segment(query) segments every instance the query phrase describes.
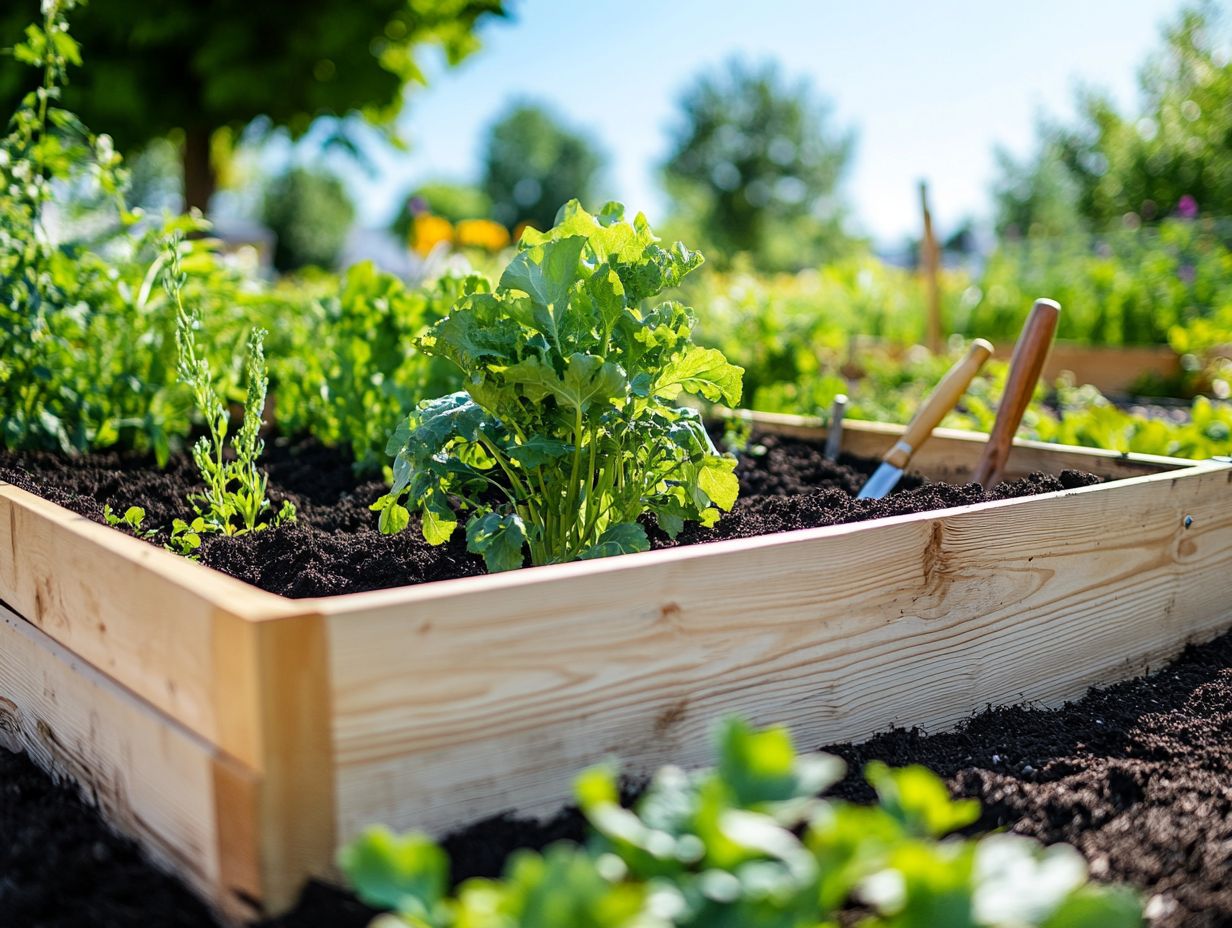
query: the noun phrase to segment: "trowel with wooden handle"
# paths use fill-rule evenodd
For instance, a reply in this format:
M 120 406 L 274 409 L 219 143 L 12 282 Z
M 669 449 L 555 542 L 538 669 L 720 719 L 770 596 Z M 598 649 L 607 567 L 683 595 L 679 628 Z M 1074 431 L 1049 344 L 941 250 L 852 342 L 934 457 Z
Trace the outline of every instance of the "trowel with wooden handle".
M 1012 442 L 1031 399 L 1053 341 L 1060 313 L 1060 304 L 1048 299 L 1037 299 L 1021 332 L 1012 356 L 1004 393 L 999 404 L 994 424 L 972 479 L 986 490 L 993 488 L 1001 479 L 1012 446 Z
M 880 499 L 890 492 L 898 482 L 911 457 L 963 395 L 972 380 L 992 353 L 992 345 L 984 339 L 976 339 L 972 343 L 966 355 L 950 369 L 911 421 L 903 435 L 884 456 L 879 467 L 857 495 L 861 499 Z

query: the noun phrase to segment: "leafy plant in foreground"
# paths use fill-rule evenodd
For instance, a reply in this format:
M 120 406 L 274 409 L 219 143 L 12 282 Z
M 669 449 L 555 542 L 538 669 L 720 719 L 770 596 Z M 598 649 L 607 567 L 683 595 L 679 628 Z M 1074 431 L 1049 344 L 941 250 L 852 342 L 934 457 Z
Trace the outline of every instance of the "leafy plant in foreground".
M 205 485 L 205 491 L 188 497 L 197 515 L 191 523 L 175 520 L 171 542 L 185 554 L 200 546 L 200 535 L 205 532 L 237 535 L 257 531 L 295 518 L 294 506 L 287 500 L 271 522 L 261 519 L 272 506 L 266 496 L 268 478 L 257 466 L 265 444 L 259 435 L 268 386 L 263 344 L 265 330 L 253 329 L 248 337 L 245 367 L 247 390 L 241 426 L 232 444 L 233 457 L 226 456 L 229 412 L 214 387 L 209 361 L 199 354 L 195 334 L 201 323 L 198 311 L 190 308 L 183 298 L 185 278 L 181 265 L 182 242 L 177 236 L 167 246 L 163 285 L 177 315 L 178 378 L 191 389 L 197 409 L 203 414 L 208 432 L 192 446 L 192 456 Z
M 871 763 L 865 772 L 880 801 L 873 807 L 817 798 L 844 774 L 841 760 L 825 755 L 797 755 L 784 728 L 757 731 L 733 720 L 719 731 L 717 767 L 690 773 L 671 766 L 661 769 L 631 809 L 621 804 L 615 770 L 605 766 L 585 772 L 575 784 L 578 803 L 591 828 L 586 845 L 559 843 L 541 853 L 515 852 L 499 880 L 471 879 L 449 893 L 449 858 L 430 838 L 372 827 L 340 853 L 339 864 L 362 901 L 393 913 L 378 924 L 438 928 L 831 928 L 841 924 L 870 928 L 1136 928 L 1142 924 L 1141 902 L 1128 890 L 1089 885 L 1085 860 L 1065 844 L 1046 848 L 1031 839 L 1002 834 L 971 841 L 947 835 L 979 818 L 977 801 L 951 799 L 943 783 L 925 767 L 891 768 Z
M 543 234 L 529 228 L 493 292 L 471 291 L 418 342 L 423 353 L 449 359 L 463 372 L 465 390 L 422 403 L 396 431 L 388 446 L 394 457 L 392 489 L 375 504 L 383 533 L 399 532 L 409 524 L 409 507 L 420 511 L 424 538 L 433 545 L 448 541 L 459 523 L 455 508 L 470 511 L 465 530 L 469 551 L 482 554 L 490 571 L 521 567 L 528 548 L 534 565 L 646 550 L 650 544 L 639 518 L 648 512 L 673 536 L 690 519 L 711 526 L 738 496 L 734 459 L 716 452 L 697 411 L 674 405 L 683 393 L 734 405 L 740 399 L 742 370 L 728 363 L 721 352 L 693 345 L 690 336 L 696 317 L 677 301 L 649 302 L 703 262 L 681 244 L 662 248 L 642 215 L 628 223 L 617 203 L 592 216 L 573 200 L 562 209 L 556 227 Z

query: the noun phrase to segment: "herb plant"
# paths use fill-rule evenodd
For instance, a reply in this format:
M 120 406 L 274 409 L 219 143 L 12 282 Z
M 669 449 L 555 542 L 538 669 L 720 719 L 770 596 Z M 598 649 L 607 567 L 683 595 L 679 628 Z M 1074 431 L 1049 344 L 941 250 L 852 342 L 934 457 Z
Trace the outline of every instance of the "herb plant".
M 633 808 L 622 805 L 614 769 L 594 768 L 577 779 L 576 795 L 591 834 L 585 846 L 559 842 L 540 854 L 522 850 L 510 858 L 501 879 L 471 879 L 449 894 L 449 858 L 431 839 L 372 827 L 341 852 L 338 863 L 363 902 L 395 913 L 373 924 L 433 928 L 765 928 L 836 928 L 840 923 L 864 928 L 1138 928 L 1142 923 L 1142 904 L 1130 890 L 1089 884 L 1086 863 L 1073 847 L 1045 847 L 1030 838 L 997 834 L 974 841 L 947 836 L 979 818 L 977 801 L 951 799 L 943 783 L 924 767 L 894 769 L 871 763 L 865 772 L 880 801 L 871 807 L 817 797 L 843 775 L 842 761 L 826 755 L 797 755 L 785 729 L 757 731 L 733 720 L 719 731 L 717 767 L 690 773 L 670 766 L 660 770 Z
M 177 373 L 181 382 L 190 388 L 197 408 L 205 420 L 207 431 L 192 447 L 192 456 L 205 485 L 204 492 L 188 497 L 197 515 L 190 524 L 177 519 L 173 527 L 173 544 L 185 552 L 198 548 L 202 532 L 239 535 L 260 530 L 295 518 L 294 506 L 287 500 L 273 519 L 263 518 L 272 506 L 266 496 L 268 478 L 257 465 L 265 444 L 259 435 L 268 386 L 263 344 L 265 330 L 253 329 L 248 338 L 245 364 L 247 387 L 241 426 L 232 444 L 230 456 L 226 455 L 230 413 L 214 387 L 209 361 L 199 353 L 195 335 L 201 324 L 199 311 L 184 300 L 185 275 L 181 265 L 181 251 L 186 245 L 177 236 L 168 243 L 162 284 L 176 312 Z
M 647 512 L 672 536 L 690 519 L 711 526 L 736 500 L 735 459 L 716 452 L 697 411 L 675 405 L 683 393 L 733 405 L 740 399 L 742 372 L 718 351 L 693 345 L 690 336 L 695 320 L 692 310 L 674 301 L 651 302 L 703 262 L 682 244 L 664 249 L 643 216 L 626 222 L 621 205 L 612 203 L 593 216 L 573 200 L 561 209 L 556 226 L 544 234 L 528 229 L 493 292 L 470 292 L 418 342 L 424 354 L 450 359 L 462 372 L 465 390 L 422 403 L 396 430 L 387 450 L 394 456 L 392 489 L 374 505 L 386 534 L 405 529 L 413 508 L 421 514 L 423 537 L 433 545 L 449 540 L 465 510 L 467 546 L 494 571 L 522 567 L 527 549 L 535 565 L 645 550 L 650 544 L 639 519 Z

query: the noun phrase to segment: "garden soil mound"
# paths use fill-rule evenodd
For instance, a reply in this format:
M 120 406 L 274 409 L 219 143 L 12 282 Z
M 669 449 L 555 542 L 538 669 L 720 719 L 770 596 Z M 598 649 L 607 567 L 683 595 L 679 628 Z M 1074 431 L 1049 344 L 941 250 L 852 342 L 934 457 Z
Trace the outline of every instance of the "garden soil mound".
M 944 776 L 954 794 L 978 798 L 985 806 L 979 829 L 1002 827 L 1049 842 L 1066 841 L 1080 848 L 1099 880 L 1129 882 L 1150 899 L 1156 928 L 1212 928 L 1232 924 L 1232 820 L 1232 636 L 1232 632 L 1204 646 L 1190 648 L 1163 672 L 1092 693 L 1056 712 L 1024 707 L 986 711 L 953 733 L 926 736 L 919 732 L 893 731 L 864 744 L 827 747 L 845 758 L 853 771 L 834 792 L 859 801 L 872 797 L 855 772 L 868 760 L 880 759 L 893 764 L 923 763 Z M 54 785 L 23 756 L 0 750 L 0 924 L 29 928 L 145 928 L 152 926 L 214 927 L 206 910 L 173 880 L 143 863 L 133 845 L 113 835 L 69 787 Z M 456 879 L 497 875 L 510 851 L 583 836 L 578 813 L 567 809 L 546 824 L 503 817 L 483 822 L 447 840 Z M 372 913 L 342 892 L 312 884 L 295 911 L 267 928 L 358 928 L 366 925 Z
M 435 548 L 423 541 L 416 516 L 408 530 L 397 536 L 380 535 L 369 505 L 386 491 L 380 480 L 355 480 L 347 456 L 311 442 L 271 442 L 263 461 L 270 475 L 269 494 L 276 508 L 287 498 L 298 508 L 298 521 L 252 535 L 235 538 L 208 537 L 200 550 L 203 563 L 269 591 L 292 597 L 323 596 L 400 586 L 484 573 L 483 560 L 467 551 L 461 530 L 446 544 Z M 854 495 L 878 462 L 844 456 L 840 463 L 827 462 L 816 443 L 774 436 L 756 436 L 737 466 L 742 491 L 735 507 L 711 530 L 692 524 L 674 541 L 648 524 L 653 547 L 699 543 L 918 512 L 1089 485 L 1100 478 L 1069 470 L 1057 476 L 1037 474 L 1003 484 L 987 494 L 975 484 L 961 486 L 927 482 L 906 474 L 895 493 L 883 500 L 855 500 Z M 185 497 L 201 489 L 191 459 L 179 455 L 162 471 L 146 459 L 107 453 L 72 460 L 50 454 L 0 454 L 0 479 L 28 489 L 95 521 L 103 521 L 104 503 L 120 514 L 134 504 L 146 510 L 145 528 L 164 528 L 190 513 Z M 161 533 L 153 542 L 167 541 Z

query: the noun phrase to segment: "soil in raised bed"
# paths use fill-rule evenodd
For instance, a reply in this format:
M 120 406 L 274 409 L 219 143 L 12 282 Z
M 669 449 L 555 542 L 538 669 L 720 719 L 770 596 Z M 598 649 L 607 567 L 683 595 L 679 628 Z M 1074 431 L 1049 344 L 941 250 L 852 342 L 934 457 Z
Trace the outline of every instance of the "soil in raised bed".
M 1131 883 L 1149 900 L 1155 928 L 1211 928 L 1232 924 L 1232 713 L 1232 636 L 1231 632 L 1206 645 L 1191 647 L 1162 672 L 1098 691 L 1057 711 L 1020 707 L 983 712 L 955 732 L 928 736 L 916 731 L 892 731 L 862 745 L 826 746 L 847 760 L 853 772 L 832 792 L 855 801 L 872 798 L 856 772 L 868 760 L 881 759 L 893 764 L 922 763 L 944 776 L 954 794 L 981 799 L 985 814 L 974 830 L 1002 827 L 1049 842 L 1072 842 L 1087 858 L 1098 880 Z M 0 924 L 37 928 L 146 928 L 155 924 L 212 928 L 208 913 L 181 886 L 142 862 L 133 844 L 112 834 L 69 786 L 55 786 L 23 756 L 0 750 Z M 581 839 L 584 825 L 575 810 L 567 809 L 545 823 L 498 816 L 447 839 L 455 880 L 499 874 L 508 853 L 523 847 L 540 848 L 560 838 Z M 297 908 L 267 928 L 362 928 L 372 914 L 346 893 L 314 883 L 305 891 Z
M 267 590 L 292 597 L 324 596 L 422 583 L 484 573 L 483 560 L 467 551 L 461 530 L 446 544 L 435 548 L 424 542 L 415 516 L 408 530 L 397 536 L 380 535 L 369 505 L 386 491 L 380 480 L 355 480 L 348 456 L 312 442 L 279 441 L 271 442 L 263 460 L 270 477 L 269 494 L 276 507 L 287 498 L 297 506 L 297 521 L 239 538 L 207 537 L 200 552 L 203 563 Z M 790 438 L 756 435 L 737 467 L 742 492 L 736 506 L 710 530 L 691 524 L 674 541 L 649 524 L 652 546 L 660 548 L 866 520 L 1077 487 L 1099 482 L 1099 477 L 1068 470 L 1056 476 L 1038 474 L 1004 483 L 988 494 L 975 484 L 963 486 L 928 482 L 908 472 L 894 493 L 882 500 L 858 500 L 853 497 L 878 462 L 845 456 L 837 463 L 825 460 L 820 444 Z M 162 528 L 190 513 L 184 498 L 201 489 L 191 459 L 178 455 L 165 470 L 156 469 L 148 459 L 109 453 L 71 459 L 50 454 L 0 453 L 0 479 L 30 490 L 95 521 L 102 522 L 104 503 L 120 514 L 135 504 L 146 510 L 145 528 Z M 166 542 L 160 533 L 153 543 Z

